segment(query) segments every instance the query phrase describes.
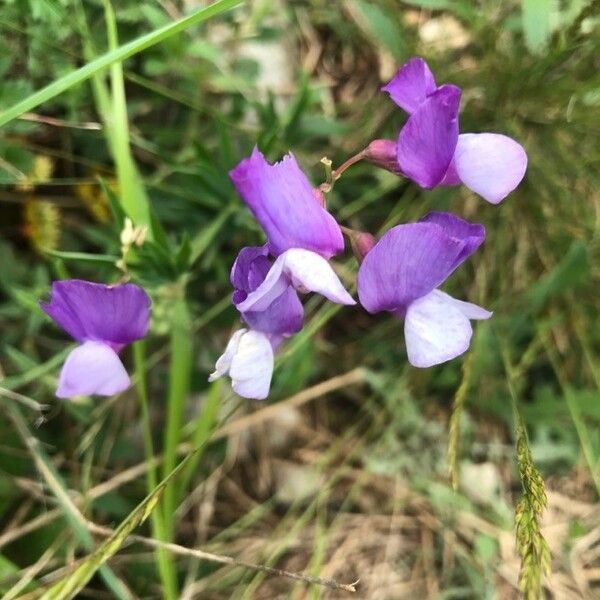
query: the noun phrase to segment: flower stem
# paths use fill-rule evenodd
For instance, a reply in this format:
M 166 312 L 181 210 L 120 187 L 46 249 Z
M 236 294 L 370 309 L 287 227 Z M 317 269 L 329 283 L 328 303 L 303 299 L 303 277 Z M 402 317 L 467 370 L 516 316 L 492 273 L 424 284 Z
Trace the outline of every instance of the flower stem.
M 328 181 L 320 185 L 319 188 L 323 193 L 327 193 L 331 192 L 335 183 L 348 168 L 365 158 L 365 151 L 363 150 L 346 160 L 341 166 L 336 169 L 332 171 L 330 176 L 328 176 Z
M 146 348 L 144 339 L 133 344 L 135 369 L 136 373 L 136 385 L 140 406 L 144 444 L 145 457 L 149 467 L 146 472 L 147 488 L 149 494 L 158 486 L 158 478 L 157 471 L 154 465 L 154 451 L 148 397 L 147 383 Z M 163 548 L 159 547 L 156 551 L 157 560 L 164 596 L 168 600 L 175 600 L 177 596 L 177 579 L 175 567 L 171 554 Z M 151 522 L 153 537 L 166 542 L 165 531 L 163 516 L 158 509 L 151 512 Z
M 171 358 L 169 378 L 169 387 L 167 407 L 167 418 L 164 445 L 164 476 L 168 475 L 176 466 L 177 454 L 177 447 L 179 443 L 185 404 L 189 391 L 192 366 L 192 346 L 190 332 L 190 320 L 186 300 L 182 297 L 175 301 L 170 345 L 171 349 Z M 178 502 L 178 486 L 169 486 L 165 491 L 163 498 L 163 515 L 165 527 L 166 539 L 172 541 L 175 529 L 175 513 Z

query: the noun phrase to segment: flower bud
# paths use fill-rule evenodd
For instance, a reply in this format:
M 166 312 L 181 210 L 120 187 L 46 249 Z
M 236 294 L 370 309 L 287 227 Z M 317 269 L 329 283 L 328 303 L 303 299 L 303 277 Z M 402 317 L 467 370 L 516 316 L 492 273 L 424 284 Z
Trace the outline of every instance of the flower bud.
M 382 139 L 378 139 L 371 142 L 364 151 L 364 158 L 372 164 L 396 174 L 400 174 L 397 156 L 397 145 L 395 141 Z

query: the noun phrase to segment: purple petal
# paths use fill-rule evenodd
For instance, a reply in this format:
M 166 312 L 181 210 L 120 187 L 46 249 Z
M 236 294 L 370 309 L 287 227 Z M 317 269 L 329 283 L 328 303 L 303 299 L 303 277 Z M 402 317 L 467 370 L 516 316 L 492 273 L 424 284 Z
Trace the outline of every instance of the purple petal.
M 388 231 L 366 256 L 359 270 L 357 280 L 359 300 L 366 310 L 373 313 L 385 310 L 392 311 L 402 310 L 415 300 L 427 294 L 442 283 L 454 269 L 465 247 L 465 240 L 450 236 L 439 224 L 422 222 L 396 226 Z
M 450 213 L 433 211 L 429 213 L 419 221 L 434 223 L 441 226 L 447 234 L 454 238 L 461 240 L 465 243 L 463 250 L 456 260 L 455 269 L 478 249 L 485 240 L 486 234 L 484 225 L 471 223 L 460 218 Z
M 296 291 L 290 286 L 287 290 L 272 302 L 265 310 L 259 311 L 249 311 L 241 313 L 243 320 L 254 330 L 268 334 L 283 335 L 288 336 L 301 330 L 303 326 L 304 314 L 304 309 Z
M 60 398 L 70 398 L 83 395 L 94 395 L 110 396 L 123 391 L 129 387 L 130 379 L 117 354 L 109 345 L 96 341 L 87 341 L 70 352 L 64 364 L 60 376 L 58 388 L 55 395 Z
M 237 289 L 247 293 L 254 290 L 264 279 L 270 267 L 271 263 L 267 258 L 268 250 L 266 246 L 260 246 L 256 247 L 245 247 L 240 250 L 232 267 L 230 275 L 230 280 L 233 286 Z M 256 283 L 256 285 L 251 284 Z
M 407 353 L 410 364 L 416 367 L 424 368 L 433 366 L 450 360 L 464 353 L 469 347 L 472 334 L 472 328 L 468 317 L 457 307 L 453 298 L 438 290 L 435 290 L 412 303 L 408 308 L 404 327 Z
M 443 85 L 423 102 L 409 118 L 399 134 L 397 150 L 400 170 L 423 188 L 433 188 L 442 181 L 454 154 L 458 138 L 459 127 L 458 122 L 458 114 L 461 92 L 456 86 Z
M 527 154 L 521 145 L 511 138 L 504 135 L 491 133 L 461 134 L 458 139 L 454 160 L 456 172 L 463 184 L 492 204 L 497 204 L 516 188 L 523 178 L 527 167 Z
M 254 290 L 248 294 L 244 300 L 236 305 L 237 309 L 243 313 L 250 311 L 264 311 L 278 298 L 288 289 L 291 283 L 284 270 L 285 255 L 283 254 L 276 259 L 262 283 Z
M 97 340 L 109 343 L 117 350 L 121 347 L 145 336 L 148 328 L 150 299 L 143 289 L 133 284 L 128 284 L 111 286 L 80 280 L 66 280 L 53 283 L 49 303 L 41 303 L 41 307 L 51 318 L 77 341 Z
M 404 65 L 400 68 L 392 80 L 385 86 L 380 89 L 388 93 L 394 102 L 409 114 L 413 113 L 426 98 L 436 90 L 436 83 L 434 77 L 427 64 L 422 58 L 416 57 L 411 59 Z
M 316 201 L 312 187 L 291 153 L 286 155 L 281 162 L 270 165 L 256 147 L 251 156 L 241 161 L 237 167 L 230 172 L 230 176 L 240 195 L 267 235 L 270 253 L 277 256 L 291 248 L 304 248 L 328 258 L 343 251 L 344 245 L 342 233 L 335 219 Z

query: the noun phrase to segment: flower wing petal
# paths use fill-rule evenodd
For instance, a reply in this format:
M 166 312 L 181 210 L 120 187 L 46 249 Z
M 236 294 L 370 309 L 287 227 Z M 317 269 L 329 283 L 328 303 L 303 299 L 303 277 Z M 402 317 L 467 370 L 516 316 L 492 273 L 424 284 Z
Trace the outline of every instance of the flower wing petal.
M 241 336 L 237 349 L 233 358 L 229 372 L 232 382 L 232 387 L 237 394 L 243 397 L 260 400 L 268 397 L 274 364 L 274 356 L 272 347 L 268 337 L 263 333 L 250 330 Z
M 318 254 L 302 249 L 294 248 L 289 250 L 283 255 L 285 262 L 284 270 L 288 274 L 295 288 L 301 287 L 309 291 L 319 293 L 335 303 L 347 305 L 355 305 L 355 301 L 346 290 L 332 268 L 328 261 Z
M 121 361 L 115 351 L 109 345 L 95 341 L 87 341 L 73 350 L 67 357 L 62 369 L 56 394 L 60 398 L 71 398 L 77 396 L 95 394 L 105 396 L 110 396 L 123 391 L 129 387 L 130 379 Z
M 454 160 L 455 169 L 463 184 L 492 204 L 498 204 L 511 192 L 515 189 L 524 177 L 527 166 L 527 155 L 523 147 L 510 137 L 504 135 L 492 133 L 481 133 L 479 134 L 461 134 L 458 139 Z
M 464 353 L 469 347 L 472 334 L 472 329 L 469 319 L 455 303 L 454 299 L 438 290 L 434 290 L 422 298 L 418 299 L 409 306 L 406 314 L 404 328 L 407 352 L 410 364 L 416 367 L 423 368 L 430 367 L 450 360 Z

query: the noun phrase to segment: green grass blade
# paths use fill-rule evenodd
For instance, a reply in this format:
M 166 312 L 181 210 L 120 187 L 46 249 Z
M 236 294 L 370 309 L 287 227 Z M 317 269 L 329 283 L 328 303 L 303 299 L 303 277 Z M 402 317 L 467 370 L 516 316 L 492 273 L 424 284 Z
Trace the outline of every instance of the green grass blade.
M 233 8 L 241 4 L 244 0 L 219 0 L 213 4 L 177 21 L 170 23 L 121 46 L 114 50 L 110 51 L 76 70 L 58 79 L 0 113 L 0 127 L 60 94 L 66 90 L 86 80 L 105 69 L 116 63 L 124 60 L 179 33 L 187 28 Z

